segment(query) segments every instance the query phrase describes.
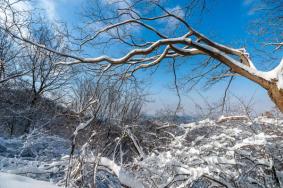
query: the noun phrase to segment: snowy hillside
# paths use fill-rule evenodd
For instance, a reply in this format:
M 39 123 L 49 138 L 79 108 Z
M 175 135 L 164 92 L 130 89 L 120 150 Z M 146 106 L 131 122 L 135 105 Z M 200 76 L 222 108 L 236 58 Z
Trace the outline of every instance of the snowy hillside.
M 217 121 L 208 119 L 202 121 L 179 125 L 172 129 L 169 125 L 163 127 L 163 131 L 167 136 L 159 136 L 158 140 L 165 140 L 157 145 L 152 143 L 155 147 L 150 152 L 146 151 L 143 158 L 137 156 L 131 161 L 125 161 L 121 164 L 117 159 L 101 157 L 96 176 L 97 187 L 120 187 L 124 185 L 131 187 L 252 187 L 283 187 L 283 120 L 273 118 L 259 117 L 251 121 L 244 117 L 239 116 L 235 118 L 222 118 Z M 64 186 L 69 159 L 69 142 L 58 137 L 35 134 L 28 137 L 22 137 L 15 139 L 0 139 L 0 170 L 5 173 L 0 174 L 0 188 L 11 187 L 21 181 L 24 185 L 35 184 L 39 182 L 16 176 L 5 174 L 7 173 L 27 176 L 32 178 L 56 183 L 60 186 Z M 78 150 L 73 158 L 72 167 L 76 170 L 79 159 L 82 160 L 82 156 L 88 159 L 86 163 L 92 164 L 97 161 L 97 156 L 83 153 Z M 81 179 L 74 180 L 70 187 L 77 187 Z M 89 178 L 91 183 L 91 176 L 84 176 L 85 179 Z M 88 174 L 93 170 L 88 166 Z M 140 148 L 144 149 L 140 139 Z
M 58 187 L 50 183 L 44 182 L 45 181 L 40 181 L 25 177 L 22 176 L 5 173 L 0 173 L 0 187 L 3 188 L 20 188 L 18 187 L 25 188 L 58 188 Z

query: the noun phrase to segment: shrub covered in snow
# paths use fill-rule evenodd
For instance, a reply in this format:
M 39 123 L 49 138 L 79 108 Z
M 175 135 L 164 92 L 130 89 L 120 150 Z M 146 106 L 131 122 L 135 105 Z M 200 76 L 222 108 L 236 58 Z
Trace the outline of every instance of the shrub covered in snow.
M 166 124 L 162 125 L 154 124 L 145 126 L 129 126 L 124 128 L 124 136 L 128 138 L 121 141 L 121 137 L 116 133 L 117 138 L 113 137 L 112 141 L 97 147 L 92 140 L 76 148 L 71 158 L 69 157 L 71 142 L 56 136 L 43 135 L 36 132 L 22 137 L 10 139 L 0 139 L 0 171 L 27 176 L 40 180 L 51 181 L 63 186 L 68 182 L 68 187 L 92 187 L 94 183 L 99 187 L 119 187 L 123 186 L 132 187 L 232 187 L 282 187 L 283 179 L 283 120 L 273 118 L 261 117 L 251 120 L 244 118 L 223 117 L 217 121 L 208 119 L 187 124 L 175 125 Z
M 208 119 L 203 121 L 180 125 L 185 133 L 176 137 L 172 142 L 164 147 L 168 148 L 166 151 L 153 153 L 141 161 L 136 161 L 134 165 L 134 170 L 138 176 L 151 187 L 155 185 L 159 187 L 211 187 L 215 186 L 220 187 L 279 187 L 283 185 L 282 172 L 283 157 L 282 153 L 283 147 L 283 133 L 282 129 L 283 125 L 283 121 L 259 117 L 252 122 L 244 121 L 237 118 L 232 118 L 227 121 L 220 121 L 220 124 Z

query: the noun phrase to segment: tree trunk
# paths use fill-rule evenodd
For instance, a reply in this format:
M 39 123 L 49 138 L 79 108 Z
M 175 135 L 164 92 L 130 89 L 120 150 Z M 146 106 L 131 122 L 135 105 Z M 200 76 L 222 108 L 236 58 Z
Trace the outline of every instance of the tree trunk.
M 271 88 L 268 89 L 268 93 L 273 102 L 274 102 L 281 112 L 283 113 L 283 90 L 278 88 L 276 84 L 273 85 L 269 87 Z

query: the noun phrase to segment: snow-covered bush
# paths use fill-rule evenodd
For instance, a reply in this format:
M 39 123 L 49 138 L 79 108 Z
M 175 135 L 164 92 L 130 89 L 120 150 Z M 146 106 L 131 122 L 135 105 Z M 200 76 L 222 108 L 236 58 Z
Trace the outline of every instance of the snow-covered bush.
M 186 133 L 178 136 L 169 144 L 165 146 L 168 150 L 161 152 L 154 152 L 149 155 L 142 161 L 136 161 L 133 165 L 135 174 L 150 186 L 165 187 L 211 187 L 215 186 L 220 187 L 281 187 L 283 182 L 282 175 L 282 159 L 283 137 L 282 133 L 283 121 L 260 117 L 251 122 L 240 120 L 230 120 L 218 124 L 214 121 L 208 119 L 203 121 L 180 125 Z
M 282 187 L 283 161 L 283 120 L 274 118 L 260 117 L 256 118 L 251 121 L 245 118 L 227 117 L 221 117 L 218 121 L 208 119 L 187 124 L 175 125 L 166 124 L 162 125 L 156 124 L 137 126 L 126 126 L 123 133 L 125 138 L 120 137 L 110 137 L 112 141 L 99 146 L 99 142 L 95 145 L 93 140 L 95 133 L 91 139 L 83 145 L 77 147 L 70 159 L 70 142 L 57 136 L 50 136 L 38 133 L 38 131 L 22 137 L 10 139 L 0 139 L 0 171 L 28 176 L 40 180 L 51 181 L 63 186 L 68 182 L 68 187 L 92 187 L 94 183 L 99 187 L 119 187 L 123 186 L 134 187 L 249 187 Z M 22 156 L 23 151 L 28 148 L 33 153 L 29 156 Z

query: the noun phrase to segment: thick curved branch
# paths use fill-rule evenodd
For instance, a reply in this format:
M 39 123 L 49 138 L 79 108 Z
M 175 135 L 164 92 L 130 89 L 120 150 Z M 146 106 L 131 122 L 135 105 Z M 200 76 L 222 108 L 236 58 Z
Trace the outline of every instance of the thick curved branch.
M 122 64 L 132 64 L 128 61 L 130 61 L 132 57 L 140 55 L 147 55 L 151 53 L 158 48 L 164 45 L 175 44 L 186 44 L 186 41 L 183 39 L 185 38 L 173 38 L 169 39 L 162 39 L 157 41 L 150 46 L 146 48 L 142 49 L 134 49 L 124 56 L 120 58 L 113 58 L 106 56 L 102 56 L 95 58 L 84 58 L 77 61 L 67 62 L 60 62 L 56 64 L 60 64 L 69 65 L 75 64 L 82 63 L 89 63 L 96 64 L 102 62 L 107 62 L 111 64 L 117 64 L 115 65 Z

